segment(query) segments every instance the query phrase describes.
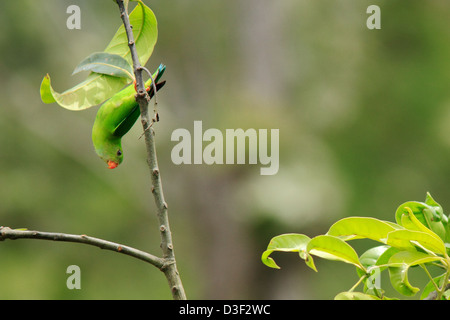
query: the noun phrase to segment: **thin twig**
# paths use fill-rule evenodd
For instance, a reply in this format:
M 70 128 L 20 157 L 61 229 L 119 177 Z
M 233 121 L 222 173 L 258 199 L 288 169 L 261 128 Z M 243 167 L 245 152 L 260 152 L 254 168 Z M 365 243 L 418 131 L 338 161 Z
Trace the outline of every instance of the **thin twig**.
M 112 251 L 120 253 L 142 260 L 151 264 L 162 270 L 165 268 L 165 260 L 148 253 L 131 247 L 101 239 L 84 235 L 76 235 L 70 234 L 35 231 L 12 229 L 8 227 L 0 227 L 0 242 L 9 239 L 13 240 L 20 239 L 35 239 L 66 242 L 81 243 L 98 247 L 98 248 Z
M 149 77 L 152 81 L 151 85 L 152 85 L 154 92 L 154 110 L 156 114 L 157 100 L 157 90 L 158 92 L 156 85 L 155 81 L 154 81 L 152 73 L 145 67 L 143 66 L 141 66 L 141 70 L 146 71 Z
M 437 283 L 434 280 L 432 276 L 426 267 L 426 265 L 424 264 L 419 264 L 420 267 L 424 270 L 431 282 L 434 287 L 435 287 L 436 291 L 439 291 L 439 287 Z
M 438 291 L 432 291 L 427 297 L 422 300 L 440 300 L 439 293 Z M 442 292 L 443 294 L 446 290 L 450 289 L 450 283 L 443 287 Z M 441 295 L 442 297 L 442 294 Z
M 168 207 L 165 201 L 163 191 L 160 173 L 158 165 L 153 129 L 147 130 L 151 121 L 148 115 L 149 97 L 145 89 L 142 73 L 143 69 L 139 60 L 128 14 L 124 5 L 124 0 L 116 0 L 119 8 L 128 39 L 135 74 L 137 91 L 136 100 L 139 103 L 141 115 L 141 121 L 144 131 L 145 141 L 147 152 L 147 161 L 151 173 L 152 187 L 152 191 L 157 209 L 157 215 L 160 226 L 161 246 L 166 267 L 162 269 L 167 279 L 171 289 L 172 295 L 175 300 L 185 300 L 186 297 L 183 285 L 177 269 L 171 233 L 169 225 L 168 212 Z
M 155 122 L 159 122 L 159 115 L 157 109 L 158 102 L 157 101 L 157 89 L 156 84 L 151 73 L 146 67 L 142 66 L 141 65 L 141 70 L 146 71 L 146 72 L 152 81 L 152 85 L 154 92 L 154 116 L 153 116 L 151 124 L 145 129 L 143 134 L 141 135 L 144 135 L 145 131 L 149 130 Z M 142 136 L 139 138 L 140 139 Z

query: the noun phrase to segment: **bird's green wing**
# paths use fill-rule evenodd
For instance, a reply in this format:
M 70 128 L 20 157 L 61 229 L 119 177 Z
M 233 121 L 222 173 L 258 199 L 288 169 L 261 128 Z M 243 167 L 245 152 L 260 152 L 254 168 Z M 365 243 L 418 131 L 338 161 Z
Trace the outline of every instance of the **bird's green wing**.
M 130 112 L 116 128 L 114 131 L 114 136 L 121 137 L 127 133 L 131 128 L 139 117 L 140 115 L 140 109 L 139 105 L 136 101 L 133 108 Z M 157 92 L 158 91 L 164 86 L 166 82 L 164 81 L 162 82 L 156 83 Z M 149 93 L 149 95 L 151 99 L 154 95 L 154 90 L 153 85 L 150 89 Z
M 135 99 L 135 89 L 133 85 L 130 85 L 117 93 L 103 104 L 98 110 L 94 125 L 94 132 L 99 135 L 120 137 L 127 133 L 137 119 L 136 107 L 139 111 L 138 104 Z M 161 65 L 152 77 L 156 81 L 160 79 L 165 70 L 165 66 Z M 147 87 L 151 85 L 151 79 L 149 79 L 146 84 Z
M 131 128 L 134 124 L 138 118 L 140 114 L 140 110 L 139 105 L 135 100 L 134 93 L 136 92 L 132 91 L 131 96 L 131 100 L 128 92 L 125 97 L 126 97 L 123 101 L 123 105 L 120 106 L 121 111 L 119 116 L 120 121 L 116 123 L 115 128 L 113 132 L 114 136 L 121 137 L 127 133 Z M 166 69 L 165 65 L 161 64 L 158 69 L 153 75 L 152 77 L 155 82 L 157 91 L 158 91 L 165 85 L 165 81 L 159 82 Z M 148 93 L 151 99 L 154 94 L 154 88 L 152 84 L 152 79 L 149 79 L 145 85 L 145 86 L 149 91 Z M 127 92 L 129 91 L 129 88 L 126 88 Z M 129 86 L 133 89 L 133 86 Z

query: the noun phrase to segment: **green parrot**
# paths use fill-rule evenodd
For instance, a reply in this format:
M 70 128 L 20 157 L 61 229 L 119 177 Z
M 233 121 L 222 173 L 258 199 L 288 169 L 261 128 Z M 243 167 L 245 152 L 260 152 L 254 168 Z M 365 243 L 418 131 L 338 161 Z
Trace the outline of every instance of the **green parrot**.
M 131 128 L 139 117 L 140 113 L 139 105 L 135 99 L 135 86 L 129 85 L 105 102 L 100 108 L 97 113 L 92 132 L 92 138 L 95 149 L 100 158 L 107 163 L 109 169 L 115 169 L 123 160 L 123 152 L 121 144 L 121 139 Z M 166 69 L 165 65 L 161 64 L 158 69 L 153 75 L 157 91 L 165 85 L 165 81 L 158 82 Z M 151 78 L 144 84 L 151 99 L 154 94 L 154 90 Z

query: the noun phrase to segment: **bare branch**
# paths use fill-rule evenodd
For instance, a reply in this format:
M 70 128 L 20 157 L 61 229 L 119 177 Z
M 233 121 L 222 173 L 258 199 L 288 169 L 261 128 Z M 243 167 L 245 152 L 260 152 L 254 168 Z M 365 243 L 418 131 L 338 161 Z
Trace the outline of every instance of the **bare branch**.
M 35 231 L 12 229 L 8 227 L 0 227 L 0 241 L 3 241 L 7 239 L 13 240 L 20 239 L 35 239 L 55 241 L 81 243 L 98 247 L 98 248 L 112 251 L 120 253 L 142 260 L 151 264 L 162 270 L 165 268 L 165 260 L 148 253 L 128 246 L 85 235 L 76 235 L 70 234 Z

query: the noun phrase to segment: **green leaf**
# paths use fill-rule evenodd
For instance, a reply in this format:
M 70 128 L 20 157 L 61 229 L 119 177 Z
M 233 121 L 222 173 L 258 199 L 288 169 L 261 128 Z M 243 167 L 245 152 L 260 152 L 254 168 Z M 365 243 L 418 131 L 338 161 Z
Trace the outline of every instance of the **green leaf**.
M 386 251 L 387 251 L 393 248 L 392 247 L 385 245 L 381 245 L 383 246 L 377 246 L 369 249 L 362 254 L 359 258 L 360 263 L 364 266 L 367 271 L 369 271 L 368 269 L 372 267 L 380 265 L 379 261 L 380 257 L 386 256 L 385 255 Z M 357 272 L 360 277 L 366 274 L 361 270 L 362 269 L 356 268 Z
M 437 228 L 438 226 L 440 233 L 441 231 L 441 238 L 446 242 L 450 242 L 450 227 L 449 218 L 445 215 L 441 206 L 434 200 L 430 194 L 431 193 L 427 193 L 425 203 L 430 206 L 434 208 L 436 212 L 439 217 L 433 220 L 437 221 L 439 220 L 442 224 L 443 230 L 441 230 L 441 228 L 438 223 Z
M 402 226 L 409 230 L 420 231 L 427 233 L 435 238 L 440 242 L 444 239 L 446 231 L 444 230 L 441 237 L 437 234 L 428 228 L 420 221 L 419 220 L 409 207 L 404 207 L 403 215 L 401 217 L 401 222 Z M 443 227 L 444 225 L 439 222 L 439 224 Z M 444 223 L 445 221 L 443 218 L 442 222 Z
M 401 225 L 403 215 L 408 215 L 408 208 L 412 211 L 416 218 L 426 227 L 431 230 L 438 235 L 441 239 L 445 240 L 446 236 L 446 229 L 443 222 L 447 221 L 442 212 L 442 208 L 430 197 L 432 196 L 427 196 L 427 200 L 429 204 L 420 202 L 413 201 L 407 202 L 399 206 L 396 212 L 395 217 L 397 223 Z
M 299 252 L 301 257 L 306 260 L 308 260 L 309 256 L 306 252 L 306 248 L 308 243 L 311 239 L 305 235 L 301 234 L 284 234 L 272 238 L 268 245 L 267 249 L 263 253 L 261 259 L 264 264 L 272 268 L 281 269 L 270 256 L 274 251 L 289 252 Z M 314 270 L 317 271 L 312 261 L 306 263 Z
M 369 249 L 360 256 L 359 260 L 365 268 L 367 273 L 366 273 L 359 268 L 356 268 L 357 273 L 360 278 L 364 277 L 363 281 L 364 285 L 364 293 L 369 294 L 374 294 L 377 296 L 382 296 L 382 290 L 377 284 L 375 280 L 380 276 L 381 268 L 377 268 L 379 258 L 388 250 L 393 248 L 389 246 L 384 245 L 375 247 Z
M 450 243 L 450 221 L 445 221 L 447 222 L 443 222 L 445 229 L 446 234 L 445 241 L 446 243 Z
M 440 221 L 444 216 L 443 210 L 440 204 L 435 201 L 432 197 L 430 193 L 427 192 L 425 203 L 431 207 L 433 207 L 436 213 L 436 221 Z
M 329 235 L 321 235 L 311 239 L 307 245 L 307 252 L 314 255 L 330 260 L 336 260 L 352 264 L 363 270 L 365 273 L 365 269 L 360 262 L 357 254 L 353 248 L 347 243 L 341 239 L 337 237 Z
M 90 71 L 102 74 L 118 77 L 128 78 L 134 80 L 133 70 L 132 66 L 123 58 L 119 55 L 102 52 L 92 54 L 81 62 L 75 69 L 73 73 L 74 74 L 84 71 Z
M 61 94 L 54 91 L 51 85 L 51 80 L 49 75 L 45 76 L 42 82 L 40 91 L 41 93 L 41 98 L 44 103 L 51 103 L 56 102 L 61 106 L 69 110 L 77 111 L 86 109 L 90 107 L 101 103 L 110 97 L 108 93 L 114 93 L 120 91 L 126 83 L 126 79 L 104 75 L 100 75 L 95 73 L 91 73 L 86 80 L 69 90 Z
M 382 266 L 381 269 L 382 270 L 386 269 L 390 258 L 395 254 L 399 252 L 399 249 L 398 249 L 394 247 L 389 247 L 388 245 L 388 249 L 381 254 L 377 260 L 376 265 L 377 266 Z
M 51 82 L 49 74 L 47 74 L 43 79 L 40 87 L 40 91 L 41 99 L 44 103 L 48 104 L 56 102 L 55 95 L 58 95 L 53 90 L 51 86 Z
M 437 277 L 433 278 L 433 281 L 430 280 L 424 288 L 421 294 L 420 299 L 422 300 L 428 297 L 428 295 L 432 292 L 436 290 L 435 286 L 433 283 L 433 282 L 438 285 L 438 287 L 442 286 L 443 280 L 445 276 L 445 273 Z
M 347 241 L 348 240 L 367 238 L 381 242 L 385 243 L 388 233 L 402 227 L 388 223 L 384 221 L 373 218 L 367 217 L 348 217 L 350 218 L 345 218 L 338 221 L 332 225 L 327 233 L 329 235 L 340 237 Z
M 377 262 L 380 257 L 381 256 L 391 247 L 386 245 L 384 245 L 375 247 L 369 249 L 365 252 L 358 258 L 361 263 L 366 269 L 373 266 L 377 265 Z M 361 269 L 356 269 L 359 270 Z
M 400 218 L 400 224 L 405 228 L 409 230 L 426 232 L 427 233 L 431 233 L 433 232 L 429 229 L 420 221 L 417 218 L 410 207 L 404 207 L 404 210 L 402 210 L 402 214 Z
M 151 9 L 146 6 L 142 1 L 139 1 L 137 6 L 130 15 L 130 23 L 133 27 L 133 33 L 136 47 L 141 65 L 145 65 L 151 56 L 158 38 L 157 21 L 155 16 Z M 122 24 L 105 50 L 106 52 L 120 55 L 128 61 L 131 66 L 132 64 L 132 59 L 128 44 L 128 40 L 124 26 Z
M 336 295 L 334 299 L 337 300 L 381 300 L 381 299 L 373 295 L 371 295 L 359 292 L 342 292 L 337 295 Z
M 56 102 L 61 106 L 70 110 L 83 110 L 99 104 L 110 98 L 127 84 L 127 79 L 92 72 L 86 80 L 72 88 L 60 93 L 56 92 L 51 85 L 50 76 L 48 75 L 43 79 L 40 90 L 41 94 L 41 98 L 44 103 L 51 103 Z M 157 40 L 157 22 L 152 10 L 139 1 L 137 6 L 130 15 L 130 22 L 133 27 L 133 33 L 137 50 L 141 65 L 145 65 L 150 57 L 152 53 Z M 131 65 L 132 61 L 127 38 L 123 24 L 118 30 L 104 52 L 119 55 Z
M 412 266 L 423 264 L 443 259 L 429 254 L 416 251 L 400 251 L 392 256 L 389 260 L 389 270 L 390 280 L 393 287 L 400 293 L 406 296 L 411 296 L 416 294 L 420 289 L 412 286 L 409 282 L 408 277 L 408 269 Z
M 423 248 L 431 251 L 438 254 L 444 255 L 446 254 L 446 250 L 444 242 L 438 237 L 432 235 L 432 234 L 425 232 L 409 230 L 397 230 L 388 234 L 387 244 L 397 248 L 401 250 L 411 250 L 415 251 L 416 249 L 415 245 L 419 244 Z
M 428 224 L 423 214 L 423 209 L 429 206 L 424 203 L 415 201 L 410 201 L 404 203 L 397 208 L 395 215 L 395 219 L 398 224 L 401 224 L 401 219 L 402 215 L 407 214 L 407 209 L 405 208 L 410 208 L 416 216 L 419 221 L 426 226 L 428 226 Z

